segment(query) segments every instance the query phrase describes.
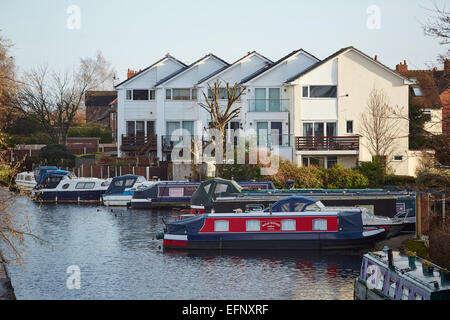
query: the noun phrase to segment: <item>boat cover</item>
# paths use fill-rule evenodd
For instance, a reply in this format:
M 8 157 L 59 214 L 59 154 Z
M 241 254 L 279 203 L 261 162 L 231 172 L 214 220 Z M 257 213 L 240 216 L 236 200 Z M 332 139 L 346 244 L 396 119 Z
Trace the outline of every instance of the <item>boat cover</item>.
M 71 172 L 63 170 L 53 170 L 55 171 L 50 171 L 43 174 L 41 176 L 36 186 L 40 186 L 42 182 L 43 182 L 45 178 L 51 175 L 54 176 L 65 176 L 71 174 Z
M 125 176 L 121 176 L 113 178 L 105 194 L 109 195 L 114 194 L 121 194 L 126 190 L 124 189 L 129 188 L 133 187 L 137 180 L 138 180 L 139 176 L 133 175 L 123 175 Z
M 306 208 L 312 204 L 314 204 L 318 202 L 319 201 L 308 197 L 298 196 L 293 196 L 281 200 L 272 205 L 272 212 L 302 212 L 306 211 Z M 263 211 L 268 212 L 271 210 L 268 208 Z
M 201 205 L 209 208 L 213 206 L 213 201 L 218 197 L 224 197 L 231 196 L 234 194 L 238 194 L 242 192 L 242 187 L 235 181 L 218 178 L 215 178 L 201 183 L 196 192 L 192 195 L 191 202 L 192 205 Z
M 39 167 L 34 170 L 34 174 L 35 180 L 36 182 L 40 181 L 40 180 L 43 175 L 44 174 L 49 172 L 58 170 L 59 169 L 55 166 L 43 166 Z

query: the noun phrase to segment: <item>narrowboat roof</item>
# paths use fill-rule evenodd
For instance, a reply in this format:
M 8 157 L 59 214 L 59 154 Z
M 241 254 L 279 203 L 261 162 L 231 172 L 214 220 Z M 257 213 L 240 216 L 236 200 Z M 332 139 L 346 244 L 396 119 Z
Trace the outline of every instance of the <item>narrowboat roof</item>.
M 429 292 L 434 292 L 450 290 L 450 281 L 443 281 L 439 272 L 443 268 L 431 263 L 434 268 L 434 272 L 426 275 L 423 271 L 423 265 L 425 260 L 419 257 L 416 257 L 415 264 L 416 268 L 412 270 L 409 264 L 409 260 L 407 255 L 399 252 L 393 252 L 393 267 L 390 272 L 395 272 L 398 276 L 408 280 L 414 284 Z M 388 257 L 386 253 L 382 251 L 378 252 L 371 252 L 364 255 L 364 257 L 372 262 L 385 268 L 385 269 L 389 269 L 388 264 Z

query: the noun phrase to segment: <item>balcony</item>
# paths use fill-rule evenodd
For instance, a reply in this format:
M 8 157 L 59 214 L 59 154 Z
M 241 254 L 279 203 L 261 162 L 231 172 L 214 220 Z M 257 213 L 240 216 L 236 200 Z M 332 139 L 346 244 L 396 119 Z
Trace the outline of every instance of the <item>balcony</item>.
M 359 137 L 357 136 L 350 136 L 346 137 L 296 137 L 296 150 L 299 151 L 359 151 L 360 146 Z
M 138 154 L 144 154 L 147 152 L 157 152 L 157 135 L 143 136 L 130 136 L 122 135 L 121 151 L 133 153 Z
M 249 112 L 288 112 L 289 110 L 289 99 L 253 99 L 249 100 Z

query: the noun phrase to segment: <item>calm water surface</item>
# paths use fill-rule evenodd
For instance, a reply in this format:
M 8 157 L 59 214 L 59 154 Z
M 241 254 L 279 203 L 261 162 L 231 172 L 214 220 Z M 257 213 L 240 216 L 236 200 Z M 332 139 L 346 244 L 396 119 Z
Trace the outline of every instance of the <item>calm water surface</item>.
M 45 205 L 40 207 L 26 198 L 19 198 L 18 203 L 28 211 L 34 233 L 47 241 L 42 245 L 29 240 L 25 253 L 26 264 L 21 268 L 13 264 L 9 267 L 17 299 L 194 299 L 230 300 L 255 299 L 297 300 L 301 299 L 348 300 L 353 299 L 353 282 L 360 272 L 361 253 L 342 252 L 338 253 L 295 253 L 289 252 L 267 253 L 248 252 L 212 253 L 164 253 L 157 248 L 162 244 L 152 237 L 163 230 L 162 218 L 170 218 L 172 210 L 148 211 L 117 209 L 111 210 L 101 206 L 71 205 Z M 77 265 L 81 270 L 81 290 L 68 290 L 66 280 L 70 275 L 66 273 L 67 267 Z

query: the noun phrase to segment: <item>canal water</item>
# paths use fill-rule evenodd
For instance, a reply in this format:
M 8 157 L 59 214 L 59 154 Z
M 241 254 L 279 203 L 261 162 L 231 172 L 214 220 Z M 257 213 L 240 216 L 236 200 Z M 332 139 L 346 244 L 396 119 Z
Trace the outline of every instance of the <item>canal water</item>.
M 331 253 L 306 252 L 302 253 L 284 252 L 271 253 L 251 252 L 203 252 L 192 254 L 181 252 L 162 252 L 159 248 L 162 243 L 153 237 L 163 230 L 163 218 L 167 219 L 173 214 L 171 210 L 145 211 L 125 209 L 110 209 L 100 206 L 72 205 L 38 205 L 22 197 L 17 200 L 18 210 L 26 210 L 34 234 L 46 241 L 42 244 L 29 240 L 24 254 L 26 264 L 21 267 L 11 264 L 9 268 L 17 299 L 85 299 L 220 300 L 353 300 L 353 281 L 359 274 L 362 253 L 349 252 Z M 80 270 L 80 289 L 68 289 L 67 281 L 75 274 L 66 272 L 73 265 Z

